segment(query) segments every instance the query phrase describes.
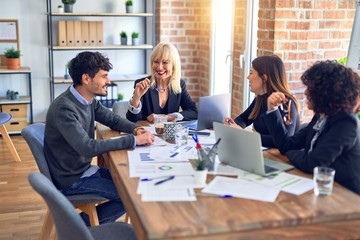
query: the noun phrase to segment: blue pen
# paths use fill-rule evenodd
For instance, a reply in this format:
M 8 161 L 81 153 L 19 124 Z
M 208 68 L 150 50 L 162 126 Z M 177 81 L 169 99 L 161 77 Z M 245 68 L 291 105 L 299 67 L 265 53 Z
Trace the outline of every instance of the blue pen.
M 232 198 L 234 196 L 227 194 L 220 196 L 222 198 Z
M 167 178 L 159 181 L 155 183 L 154 184 L 154 185 L 158 185 L 173 179 L 175 178 L 175 176 L 171 176 Z

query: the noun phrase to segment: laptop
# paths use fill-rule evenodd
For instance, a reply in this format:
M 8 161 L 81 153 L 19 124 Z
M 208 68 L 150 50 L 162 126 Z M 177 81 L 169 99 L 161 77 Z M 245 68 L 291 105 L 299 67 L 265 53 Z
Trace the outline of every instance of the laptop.
M 214 130 L 216 139 L 221 138 L 218 148 L 218 155 L 220 162 L 243 170 L 263 176 L 268 176 L 277 173 L 289 170 L 295 168 L 291 165 L 269 159 L 264 159 L 262 149 L 260 134 L 251 130 L 249 130 L 231 127 L 226 125 L 214 122 Z
M 223 94 L 208 96 L 200 97 L 198 107 L 198 119 L 190 121 L 179 122 L 181 125 L 197 131 L 206 129 L 213 128 L 213 122 L 217 122 L 222 123 L 225 117 L 230 116 L 231 96 L 230 92 L 225 94 Z

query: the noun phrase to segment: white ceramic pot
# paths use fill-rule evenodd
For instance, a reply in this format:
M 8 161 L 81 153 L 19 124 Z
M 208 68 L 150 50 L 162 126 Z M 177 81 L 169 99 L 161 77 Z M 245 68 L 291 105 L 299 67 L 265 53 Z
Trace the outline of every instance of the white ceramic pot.
M 195 183 L 201 185 L 206 185 L 206 182 L 208 170 L 206 169 L 204 170 L 194 170 L 194 173 Z

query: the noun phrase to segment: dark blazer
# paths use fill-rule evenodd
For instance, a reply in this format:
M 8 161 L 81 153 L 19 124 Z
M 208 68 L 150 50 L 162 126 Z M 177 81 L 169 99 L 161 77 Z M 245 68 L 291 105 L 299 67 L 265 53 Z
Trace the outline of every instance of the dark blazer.
M 196 104 L 192 99 L 186 89 L 185 81 L 181 80 L 180 79 L 181 93 L 175 94 L 171 91 L 169 92 L 169 96 L 164 108 L 160 108 L 159 103 L 159 99 L 158 92 L 155 88 L 151 88 L 141 97 L 142 108 L 139 114 L 133 114 L 128 110 L 126 115 L 127 119 L 133 122 L 136 122 L 140 120 L 146 120 L 147 116 L 153 113 L 158 114 L 170 114 L 175 112 L 179 112 L 181 106 L 182 111 L 180 112 L 184 118 L 183 120 L 190 120 L 197 119 L 197 115 L 198 113 L 197 109 Z M 144 79 L 135 80 L 134 89 L 136 84 Z
M 286 136 L 286 130 L 282 124 L 282 121 L 279 113 L 275 111 L 270 113 L 265 116 L 266 123 L 277 147 L 281 153 L 287 155 L 289 159 L 294 165 L 294 166 L 307 173 L 313 173 L 313 168 L 317 166 L 328 166 L 336 170 L 335 177 L 335 181 L 360 195 L 360 133 L 359 122 L 356 114 L 344 113 L 338 113 L 337 115 L 328 117 L 322 132 L 313 146 L 313 150 L 309 153 L 312 138 L 316 133 L 313 127 L 319 118 L 319 115 L 315 115 L 307 126 L 297 132 L 294 136 L 290 137 Z
M 261 135 L 262 147 L 275 147 L 275 144 L 271 136 L 267 126 L 263 117 L 267 111 L 267 101 L 268 95 L 266 94 L 259 97 L 263 98 L 262 103 L 259 115 L 254 119 L 249 119 L 249 116 L 255 105 L 255 98 L 251 104 L 244 112 L 234 119 L 235 123 L 244 128 L 252 124 L 255 129 Z M 298 111 L 295 104 L 291 104 L 291 108 L 290 113 L 293 124 L 286 126 L 288 136 L 292 136 L 298 129 L 300 124 L 300 120 L 299 118 Z

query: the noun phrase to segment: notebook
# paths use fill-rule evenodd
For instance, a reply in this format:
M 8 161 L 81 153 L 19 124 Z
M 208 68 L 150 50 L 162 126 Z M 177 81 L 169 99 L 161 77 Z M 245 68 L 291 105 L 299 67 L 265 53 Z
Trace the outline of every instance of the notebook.
M 198 107 L 198 120 L 179 122 L 180 124 L 194 130 L 201 130 L 206 129 L 213 128 L 213 122 L 218 122 L 222 123 L 225 117 L 230 116 L 231 96 L 230 93 L 223 94 L 208 96 L 200 97 Z
M 289 170 L 295 168 L 291 165 L 269 159 L 264 159 L 262 149 L 260 134 L 251 130 L 236 128 L 214 122 L 214 130 L 216 139 L 221 138 L 218 148 L 218 155 L 220 162 L 253 173 L 260 175 L 265 176 Z

